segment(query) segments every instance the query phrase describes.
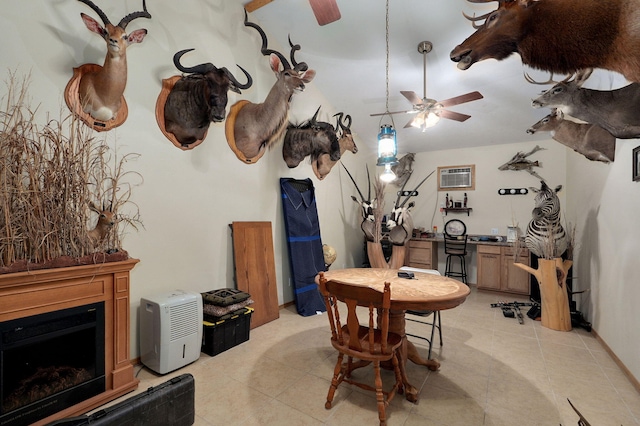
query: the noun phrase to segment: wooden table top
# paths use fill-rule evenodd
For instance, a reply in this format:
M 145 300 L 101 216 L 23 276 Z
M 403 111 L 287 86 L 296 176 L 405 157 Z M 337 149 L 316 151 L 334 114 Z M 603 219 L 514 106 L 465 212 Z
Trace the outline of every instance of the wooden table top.
M 464 302 L 470 293 L 469 287 L 462 282 L 446 277 L 433 274 L 414 272 L 415 279 L 398 278 L 398 269 L 366 268 L 352 268 L 348 269 L 331 270 L 324 273 L 326 279 L 347 284 L 360 285 L 383 290 L 385 281 L 391 283 L 391 308 L 395 310 L 441 310 L 453 308 Z

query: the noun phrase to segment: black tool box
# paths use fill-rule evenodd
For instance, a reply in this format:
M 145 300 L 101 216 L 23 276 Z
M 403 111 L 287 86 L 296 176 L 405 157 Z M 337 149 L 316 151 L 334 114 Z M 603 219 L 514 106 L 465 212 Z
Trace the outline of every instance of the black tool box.
M 143 392 L 112 406 L 97 411 L 91 414 L 63 419 L 52 422 L 47 426 L 82 426 L 86 425 L 99 426 L 189 426 L 195 424 L 195 388 L 194 379 L 191 374 L 183 374 L 173 378 L 166 382 L 157 386 L 149 388 Z

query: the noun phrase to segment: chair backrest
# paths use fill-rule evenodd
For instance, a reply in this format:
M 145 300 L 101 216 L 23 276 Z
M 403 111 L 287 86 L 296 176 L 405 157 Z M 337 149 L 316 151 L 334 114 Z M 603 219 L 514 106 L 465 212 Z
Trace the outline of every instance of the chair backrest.
M 368 307 L 368 350 L 372 353 L 387 354 L 391 353 L 387 343 L 389 324 L 389 316 L 391 295 L 389 282 L 385 282 L 383 292 L 372 288 L 341 283 L 326 280 L 324 273 L 320 272 L 319 284 L 320 292 L 324 298 L 332 333 L 332 339 L 336 341 L 341 345 L 348 345 L 349 349 L 360 352 L 364 351 L 363 347 L 359 338 L 360 321 L 358 317 L 357 306 Z M 347 317 L 346 322 L 350 341 L 345 342 L 339 311 L 339 302 L 344 303 L 347 309 Z M 381 338 L 379 342 L 375 342 L 375 335 L 376 323 L 379 328 Z
M 468 236 L 467 234 L 459 236 L 451 237 L 444 235 L 445 250 L 445 254 L 456 255 L 466 255 L 467 238 Z

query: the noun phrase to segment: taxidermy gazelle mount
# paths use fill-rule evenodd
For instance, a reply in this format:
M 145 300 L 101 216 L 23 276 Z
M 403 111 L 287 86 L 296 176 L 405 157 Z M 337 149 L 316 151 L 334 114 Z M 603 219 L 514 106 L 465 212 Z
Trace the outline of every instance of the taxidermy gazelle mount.
M 127 80 L 127 72 L 126 49 L 130 44 L 142 42 L 147 33 L 147 29 L 139 29 L 127 34 L 126 27 L 133 20 L 137 18 L 152 18 L 146 8 L 146 2 L 143 0 L 143 11 L 127 14 L 115 27 L 109 20 L 105 13 L 90 0 L 77 0 L 92 8 L 99 16 L 104 23 L 104 27 L 88 15 L 81 13 L 82 19 L 88 29 L 102 37 L 108 46 L 103 66 L 92 64 L 85 64 L 78 68 L 74 68 L 74 75 L 67 85 L 65 92 L 65 100 L 69 108 L 88 125 L 98 131 L 104 131 L 120 125 L 126 120 L 128 113 L 126 103 L 123 96 Z

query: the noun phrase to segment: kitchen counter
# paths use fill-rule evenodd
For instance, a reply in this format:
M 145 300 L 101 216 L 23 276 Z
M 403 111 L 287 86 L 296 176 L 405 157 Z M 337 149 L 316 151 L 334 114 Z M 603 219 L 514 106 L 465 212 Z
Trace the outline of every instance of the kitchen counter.
M 512 242 L 506 242 L 506 236 L 497 236 L 477 235 L 469 234 L 467 241 L 468 244 L 475 245 L 479 245 L 506 246 L 513 246 Z M 439 243 L 444 243 L 444 237 L 421 237 L 419 238 L 413 238 L 410 240 L 417 241 L 427 241 Z M 479 239 L 483 237 L 494 238 L 500 238 L 502 241 L 482 240 Z M 521 239 L 521 247 L 524 247 L 524 241 L 525 240 Z

